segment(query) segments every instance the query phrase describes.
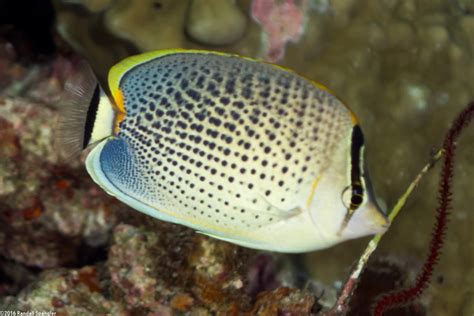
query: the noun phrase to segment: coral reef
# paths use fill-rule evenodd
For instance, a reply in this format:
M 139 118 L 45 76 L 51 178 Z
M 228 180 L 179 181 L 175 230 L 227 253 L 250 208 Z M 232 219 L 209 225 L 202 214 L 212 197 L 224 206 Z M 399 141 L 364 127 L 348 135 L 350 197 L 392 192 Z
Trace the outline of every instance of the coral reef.
M 5 65 L 4 88 L 3 92 L 11 95 L 0 97 L 0 199 L 0 254 L 6 258 L 33 267 L 48 268 L 83 263 L 96 255 L 100 248 L 107 243 L 111 229 L 115 225 L 117 211 L 125 208 L 110 197 L 97 189 L 84 170 L 79 160 L 69 161 L 62 160 L 54 146 L 55 122 L 57 111 L 53 105 L 60 97 L 62 72 L 71 70 L 70 63 L 61 57 L 46 66 L 33 65 L 27 68 L 18 63 L 13 63 L 6 54 L 0 62 Z M 61 72 L 55 71 L 59 67 Z
M 194 315 L 214 313 L 221 315 L 236 315 L 244 313 L 255 315 L 270 315 L 274 313 L 285 313 L 289 315 L 300 315 L 309 314 L 315 307 L 316 298 L 310 293 L 283 287 L 278 288 L 270 292 L 260 292 L 253 303 L 253 297 L 246 294 L 246 271 L 251 251 L 195 234 L 188 229 L 165 223 L 150 223 L 140 227 L 122 224 L 115 228 L 106 264 L 99 263 L 94 266 L 86 266 L 79 269 L 68 269 L 58 268 L 45 271 L 38 276 L 35 281 L 15 297 L 6 297 L 2 303 L 11 310 L 42 310 L 70 314 L 108 314 L 119 315 L 138 314 L 171 315 L 184 312 Z
M 313 308 L 315 301 L 314 296 L 306 293 L 303 293 L 295 289 L 282 287 L 273 291 L 261 293 L 258 297 L 254 307 L 251 312 L 251 315 L 309 315 L 314 312 L 317 312 Z
M 52 119 L 55 115 L 53 110 L 46 107 L 39 108 L 37 104 L 18 98 L 1 100 L 0 112 L 1 132 L 2 136 L 0 142 L 1 153 L 0 174 L 0 220 L 2 227 L 0 234 L 0 253 L 7 258 L 15 260 L 29 266 L 44 267 L 54 267 L 79 261 L 79 249 L 85 247 L 93 248 L 104 245 L 107 241 L 109 233 L 115 222 L 115 211 L 117 203 L 110 197 L 99 191 L 89 179 L 76 161 L 75 166 L 61 164 L 53 148 L 53 140 Z
M 89 11 L 93 13 L 98 13 L 102 12 L 108 8 L 110 7 L 112 0 L 63 0 L 64 3 L 81 5 L 83 6 Z
M 0 306 L 10 310 L 41 310 L 69 314 L 102 314 L 125 315 L 132 313 L 151 313 L 172 314 L 176 312 L 233 314 L 260 309 L 283 310 L 293 314 L 313 308 L 315 297 L 295 289 L 283 289 L 279 292 L 254 299 L 261 291 L 248 291 L 250 272 L 255 270 L 251 259 L 255 252 L 197 234 L 186 228 L 154 220 L 126 207 L 97 188 L 87 176 L 79 159 L 63 161 L 54 146 L 55 123 L 58 113 L 55 105 L 61 98 L 60 73 L 53 71 L 59 66 L 70 75 L 79 70 L 61 57 L 44 66 L 33 67 L 29 70 L 20 66 L 19 76 L 2 78 L 10 93 L 11 79 L 15 78 L 19 85 L 33 70 L 41 80 L 34 80 L 22 95 L 0 97 L 0 108 L 0 243 Z M 12 59 L 2 59 L 5 69 L 15 69 Z M 283 302 L 273 302 L 274 294 L 281 298 Z
M 96 268 L 91 266 L 86 266 L 80 269 L 73 269 L 69 270 L 61 269 L 49 270 L 41 273 L 37 281 L 32 284 L 18 295 L 15 301 L 9 303 L 8 310 L 32 311 L 30 310 L 45 311 L 54 311 L 59 314 L 70 315 L 103 314 L 114 315 L 126 315 L 124 307 L 100 294 L 101 286 L 99 278 L 100 271 Z
M 387 294 L 377 300 L 374 311 L 374 315 L 381 316 L 386 310 L 398 305 L 413 301 L 420 297 L 429 284 L 432 278 L 435 266 L 439 260 L 444 242 L 447 229 L 450 212 L 452 208 L 451 202 L 453 197 L 452 186 L 454 171 L 454 159 L 457 146 L 456 143 L 461 134 L 469 124 L 474 116 L 474 100 L 467 105 L 467 106 L 454 121 L 452 125 L 446 134 L 443 144 L 444 156 L 438 191 L 439 196 L 438 199 L 439 204 L 436 210 L 436 219 L 431 238 L 428 253 L 422 268 L 417 277 L 415 284 L 407 289 L 400 290 L 397 292 Z
M 247 6 L 240 1 L 232 0 L 214 0 L 210 1 L 192 0 L 159 0 L 132 1 L 120 0 L 113 1 L 95 0 L 53 0 L 57 15 L 57 29 L 64 39 L 91 63 L 96 71 L 103 75 L 114 64 L 128 55 L 151 50 L 170 48 L 183 47 L 208 49 L 215 46 L 228 46 L 239 47 L 241 43 L 253 42 L 246 33 L 248 29 Z M 243 52 L 249 47 L 246 43 L 242 48 Z M 84 26 L 79 29 L 77 25 Z
M 53 145 L 54 123 L 62 82 L 75 71 L 71 57 L 40 58 L 38 45 L 21 45 L 32 29 L 4 34 L 13 28 L 1 26 L 0 31 L 0 294 L 0 309 L 40 307 L 70 314 L 108 313 L 115 314 L 145 314 L 150 312 L 193 314 L 219 313 L 229 315 L 243 313 L 316 313 L 319 309 L 316 297 L 325 309 L 331 307 L 349 268 L 366 244 L 366 240 L 352 241 L 302 258 L 318 290 L 311 292 L 289 289 L 294 284 L 281 282 L 273 256 L 265 256 L 195 234 L 189 230 L 151 220 L 124 206 L 98 189 L 89 178 L 79 160 L 61 162 Z M 286 49 L 280 63 L 328 86 L 357 113 L 366 137 L 368 166 L 381 204 L 392 205 L 412 177 L 427 160 L 433 147 L 441 146 L 442 136 L 455 114 L 472 96 L 474 78 L 473 41 L 474 21 L 472 1 L 346 0 L 308 0 L 304 18 L 297 22 L 305 27 L 297 42 L 280 41 Z M 225 45 L 224 50 L 254 57 L 259 55 L 263 25 L 249 19 L 256 1 L 228 1 L 229 8 L 246 15 L 245 31 L 234 26 L 234 38 L 225 42 L 203 39 L 190 33 L 191 7 L 200 1 L 145 1 L 142 9 L 127 1 L 57 0 L 55 4 L 59 32 L 75 50 L 90 60 L 99 77 L 104 79 L 110 66 L 122 58 L 143 49 L 181 47 L 215 49 L 214 45 Z M 474 155 L 468 144 L 474 139 L 472 128 L 460 140 L 456 180 L 452 183 L 455 198 L 448 237 L 431 285 L 418 302 L 407 309 L 398 310 L 399 314 L 472 315 L 473 305 L 474 264 L 472 234 L 474 219 L 470 204 Z M 423 262 L 436 202 L 436 177 L 429 174 L 378 248 L 378 256 L 396 258 L 397 267 L 376 265 L 368 270 L 355 297 L 352 314 L 368 312 L 364 293 L 386 291 L 413 281 Z M 388 287 L 378 288 L 374 281 L 382 277 L 391 282 Z M 303 1 L 266 1 L 276 5 L 290 3 L 299 6 Z M 58 46 L 64 47 L 57 35 L 48 33 Z M 166 17 L 153 20 L 167 11 Z
M 246 17 L 237 5 L 235 0 L 193 0 L 190 5 L 186 23 L 186 30 L 190 37 L 202 44 L 207 45 L 226 45 L 231 44 L 239 40 L 243 35 L 246 28 L 247 21 Z
M 142 2 L 136 1 L 120 0 L 114 2 L 112 6 L 106 11 L 104 19 L 108 30 L 120 38 L 130 41 L 141 51 L 147 51 L 172 47 L 179 47 L 183 46 L 184 37 L 183 28 L 186 11 L 188 5 L 187 1 L 146 1 Z
M 252 17 L 262 26 L 265 46 L 264 59 L 273 62 L 280 61 L 284 56 L 286 46 L 288 42 L 297 42 L 303 33 L 306 15 L 309 8 L 308 4 L 308 0 L 300 0 L 298 5 L 295 0 L 275 1 L 277 0 L 254 0 L 252 6 Z
M 396 263 L 396 261 L 388 259 L 382 260 L 376 259 L 371 261 L 362 275 L 357 289 L 354 296 L 351 298 L 348 315 L 371 315 L 374 300 L 382 293 L 389 293 L 402 287 L 409 283 L 407 275 L 404 275 L 405 268 Z M 384 315 L 406 315 L 421 316 L 426 315 L 426 309 L 418 302 L 407 305 L 398 307 L 386 312 Z

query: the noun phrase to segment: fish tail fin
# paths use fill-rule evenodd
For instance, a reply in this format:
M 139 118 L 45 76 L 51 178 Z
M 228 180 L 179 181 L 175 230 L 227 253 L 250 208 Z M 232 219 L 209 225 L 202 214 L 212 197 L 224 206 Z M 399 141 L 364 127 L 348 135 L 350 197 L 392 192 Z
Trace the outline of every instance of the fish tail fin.
M 89 65 L 85 62 L 80 62 L 80 71 L 66 82 L 64 92 L 60 102 L 60 114 L 56 130 L 55 143 L 61 156 L 67 159 L 77 156 L 89 145 L 106 137 L 111 135 L 113 131 L 115 112 L 110 100 L 100 86 L 97 79 Z

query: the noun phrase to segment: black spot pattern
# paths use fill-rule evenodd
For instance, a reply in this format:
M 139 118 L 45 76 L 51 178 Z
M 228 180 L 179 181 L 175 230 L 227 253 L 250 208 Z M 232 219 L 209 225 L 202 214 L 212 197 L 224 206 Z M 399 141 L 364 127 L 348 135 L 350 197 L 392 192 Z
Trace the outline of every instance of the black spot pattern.
M 120 126 L 119 136 L 129 144 L 148 184 L 144 197 L 147 203 L 200 223 L 227 228 L 255 229 L 278 221 L 292 215 L 291 210 L 304 206 L 313 182 L 327 167 L 335 147 L 352 128 L 351 114 L 335 97 L 311 82 L 292 73 L 271 65 L 233 57 L 202 53 L 175 53 L 137 66 L 122 77 L 120 84 L 127 114 Z

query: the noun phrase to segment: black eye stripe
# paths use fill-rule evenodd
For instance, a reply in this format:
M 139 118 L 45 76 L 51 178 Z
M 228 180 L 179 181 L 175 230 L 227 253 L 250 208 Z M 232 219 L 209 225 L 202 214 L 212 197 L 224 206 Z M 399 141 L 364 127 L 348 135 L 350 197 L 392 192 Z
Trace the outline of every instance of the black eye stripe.
M 83 149 L 86 148 L 92 135 L 93 128 L 97 113 L 98 107 L 100 100 L 100 88 L 98 84 L 97 85 L 92 96 L 88 109 L 84 128 L 84 134 Z
M 359 125 L 355 125 L 352 132 L 351 147 L 351 183 L 352 191 L 351 204 L 350 208 L 354 210 L 362 203 L 362 197 L 364 193 L 364 189 L 362 185 L 361 155 L 362 150 L 364 146 L 364 138 L 361 129 Z
M 360 205 L 363 201 L 363 197 L 360 195 L 353 195 L 351 199 L 351 204 L 352 204 L 356 206 Z

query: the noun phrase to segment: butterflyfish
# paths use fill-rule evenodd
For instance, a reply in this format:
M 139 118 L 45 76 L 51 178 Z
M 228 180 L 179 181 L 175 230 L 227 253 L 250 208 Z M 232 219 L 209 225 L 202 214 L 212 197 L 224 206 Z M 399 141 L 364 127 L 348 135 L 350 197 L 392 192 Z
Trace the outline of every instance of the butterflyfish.
M 161 220 L 187 226 L 201 233 L 246 247 L 289 253 L 305 252 L 326 248 L 346 240 L 382 232 L 388 227 L 388 220 L 375 201 L 364 159 L 364 136 L 355 114 L 326 87 L 280 66 L 240 56 L 217 52 L 179 49 L 156 51 L 126 58 L 111 68 L 108 75 L 109 94 L 104 91 L 92 75 L 82 85 L 72 87 L 77 101 L 63 125 L 62 146 L 69 151 L 80 151 L 87 147 L 92 147 L 86 158 L 86 167 L 93 180 L 107 192 L 134 209 Z

